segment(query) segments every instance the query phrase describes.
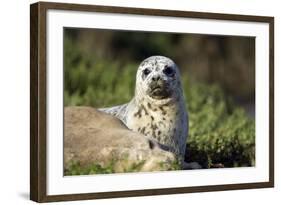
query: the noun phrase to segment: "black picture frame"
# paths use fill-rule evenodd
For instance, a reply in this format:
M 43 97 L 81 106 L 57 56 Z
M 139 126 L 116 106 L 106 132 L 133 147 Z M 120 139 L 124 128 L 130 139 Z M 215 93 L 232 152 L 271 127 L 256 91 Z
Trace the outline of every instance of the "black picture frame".
M 30 6 L 30 99 L 30 199 L 34 201 L 41 202 L 94 199 L 106 198 L 139 196 L 201 192 L 229 190 L 259 188 L 274 187 L 274 17 L 226 14 L 195 12 L 164 10 L 134 8 L 116 7 L 89 5 L 57 3 L 39 2 Z M 269 177 L 269 181 L 264 182 L 220 185 L 170 188 L 158 189 L 121 191 L 83 194 L 79 193 L 64 195 L 47 195 L 46 187 L 47 187 L 46 137 L 47 129 L 46 123 L 47 109 L 47 102 L 46 79 L 47 74 L 46 65 L 46 43 L 47 37 L 46 26 L 46 14 L 49 9 L 72 11 L 98 12 L 111 13 L 131 14 L 146 15 L 179 17 L 188 18 L 211 19 L 238 21 L 261 22 L 269 24 L 269 63 L 269 78 L 270 85 L 269 108 L 270 113 L 269 120 Z

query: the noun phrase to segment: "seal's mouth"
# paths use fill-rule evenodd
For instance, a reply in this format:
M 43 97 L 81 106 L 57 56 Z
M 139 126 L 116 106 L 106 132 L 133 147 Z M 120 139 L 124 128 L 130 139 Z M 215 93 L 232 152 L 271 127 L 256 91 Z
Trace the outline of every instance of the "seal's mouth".
M 170 96 L 170 92 L 169 92 L 167 87 L 165 86 L 156 85 L 152 87 L 151 88 L 149 94 L 149 96 L 155 99 L 164 99 L 169 97 Z
M 154 93 L 155 90 L 156 92 L 159 91 L 164 90 L 163 86 L 160 86 L 158 85 L 156 86 L 151 89 Z

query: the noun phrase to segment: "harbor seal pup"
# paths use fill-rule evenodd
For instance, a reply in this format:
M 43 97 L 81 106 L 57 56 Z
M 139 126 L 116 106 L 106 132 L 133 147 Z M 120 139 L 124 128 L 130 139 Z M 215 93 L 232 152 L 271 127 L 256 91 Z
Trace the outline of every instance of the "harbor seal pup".
M 136 76 L 136 81 L 135 94 L 133 98 L 129 103 L 109 108 L 102 108 L 100 110 L 110 114 L 122 120 L 127 127 L 132 130 L 143 134 L 154 139 L 170 151 L 176 154 L 180 160 L 180 162 L 183 162 L 186 146 L 186 141 L 188 134 L 188 117 L 180 79 L 180 74 L 176 64 L 169 58 L 162 56 L 151 56 L 143 61 L 138 68 Z

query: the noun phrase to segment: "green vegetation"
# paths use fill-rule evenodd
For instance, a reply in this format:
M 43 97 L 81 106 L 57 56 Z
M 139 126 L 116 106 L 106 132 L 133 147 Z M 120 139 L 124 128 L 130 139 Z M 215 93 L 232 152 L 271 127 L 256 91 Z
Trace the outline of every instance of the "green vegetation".
M 185 92 L 188 100 L 189 120 L 189 134 L 187 142 L 187 147 L 186 160 L 199 162 L 202 165 L 207 168 L 215 164 L 221 163 L 226 167 L 254 166 L 255 162 L 255 126 L 254 121 L 247 116 L 243 109 L 233 105 L 231 99 L 227 98 L 220 88 L 215 85 L 209 86 L 191 83 L 189 88 L 185 83 Z
M 186 161 L 191 162 L 197 162 L 205 168 L 209 168 L 216 164 L 222 164 L 227 167 L 255 166 L 255 125 L 254 120 L 247 116 L 244 110 L 233 103 L 232 98 L 225 94 L 219 84 L 211 84 L 199 82 L 192 79 L 186 71 L 182 71 L 182 81 L 186 99 L 189 116 L 189 134 L 187 144 Z M 106 58 L 92 57 L 91 53 L 85 51 L 71 38 L 65 38 L 64 51 L 64 102 L 65 106 L 75 105 L 92 106 L 97 108 L 126 103 L 132 98 L 134 91 L 136 70 L 138 66 L 139 62 L 128 62 L 124 63 L 115 61 L 110 58 Z M 93 165 L 85 169 L 81 169 L 77 163 L 72 166 L 66 173 L 72 175 L 81 174 L 110 173 L 114 172 L 111 165 L 104 167 L 97 165 Z M 127 171 L 138 171 L 138 165 Z
M 79 162 L 72 162 L 69 166 L 69 167 L 64 170 L 64 175 L 68 176 L 71 175 L 80 175 L 99 174 L 104 174 L 117 173 L 121 171 L 116 170 L 116 161 L 112 160 L 109 164 L 103 165 L 98 164 L 100 163 L 95 163 L 85 167 L 86 166 L 81 166 Z M 145 161 L 139 161 L 141 162 L 134 163 L 124 170 L 125 173 L 134 172 L 140 172 L 142 168 L 145 163 Z M 180 169 L 180 165 L 178 161 L 176 160 L 167 166 L 165 164 L 165 162 L 159 164 L 159 167 L 164 170 L 170 171 L 174 170 L 178 170 Z
M 71 175 L 82 175 L 99 174 L 107 174 L 116 172 L 114 170 L 113 163 L 110 163 L 110 164 L 106 166 L 102 166 L 99 164 L 93 164 L 86 167 L 82 167 L 79 163 L 80 162 L 73 162 L 69 167 L 69 168 L 64 170 L 64 175 L 68 176 Z

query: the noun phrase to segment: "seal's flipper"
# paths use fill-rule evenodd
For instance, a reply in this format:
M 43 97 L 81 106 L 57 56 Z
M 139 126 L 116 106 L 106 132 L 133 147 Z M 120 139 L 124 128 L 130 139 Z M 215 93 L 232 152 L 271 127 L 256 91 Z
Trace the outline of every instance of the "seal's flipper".
M 114 116 L 118 118 L 124 123 L 126 124 L 126 116 L 127 108 L 128 104 L 122 104 L 124 105 L 120 105 L 112 107 L 107 108 L 103 108 L 97 109 L 103 112 L 107 113 Z

